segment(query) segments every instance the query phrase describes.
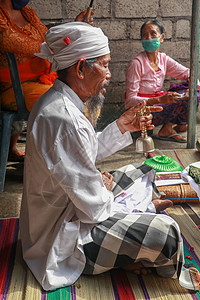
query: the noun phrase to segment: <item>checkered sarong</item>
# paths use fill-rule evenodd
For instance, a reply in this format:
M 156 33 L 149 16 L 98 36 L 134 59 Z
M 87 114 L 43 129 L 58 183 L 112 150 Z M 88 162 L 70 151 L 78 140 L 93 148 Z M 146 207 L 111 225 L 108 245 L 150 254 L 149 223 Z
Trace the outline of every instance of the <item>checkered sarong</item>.
M 84 250 L 86 257 L 86 264 L 83 273 L 89 275 L 102 273 L 111 269 L 123 267 L 133 262 L 137 262 L 141 261 L 145 267 L 154 267 L 160 276 L 175 278 L 180 274 L 181 267 L 183 263 L 183 246 L 180 232 L 177 223 L 172 219 L 165 215 L 146 213 L 134 213 L 129 215 L 121 214 L 117 214 L 104 221 L 93 228 L 91 233 L 93 241 L 84 245 Z
M 122 167 L 114 171 L 109 172 L 112 174 L 113 178 L 113 184 L 112 191 L 115 197 L 119 196 L 121 193 L 125 192 L 134 184 L 136 180 L 142 177 L 147 174 L 148 174 L 149 180 L 151 181 L 154 193 L 155 193 L 156 198 L 159 198 L 159 192 L 155 184 L 155 170 L 151 167 L 145 164 L 137 163 L 133 163 L 135 164 L 130 164 Z
M 159 275 L 166 277 L 176 278 L 180 273 L 182 265 L 184 261 L 183 254 L 183 247 L 182 240 L 178 224 L 171 218 L 165 215 L 150 213 L 140 213 L 136 213 L 126 214 L 118 213 L 95 226 L 91 232 L 92 241 L 84 245 L 84 250 L 86 257 L 86 264 L 83 273 L 89 275 L 102 273 L 113 268 L 119 268 L 128 265 L 133 262 L 137 262 L 141 261 L 145 267 L 154 267 Z M 114 196 L 118 195 L 127 189 L 134 181 L 148 172 L 151 172 L 152 184 L 154 181 L 154 173 L 151 168 L 145 165 L 137 164 L 126 167 L 113 172 L 114 180 Z

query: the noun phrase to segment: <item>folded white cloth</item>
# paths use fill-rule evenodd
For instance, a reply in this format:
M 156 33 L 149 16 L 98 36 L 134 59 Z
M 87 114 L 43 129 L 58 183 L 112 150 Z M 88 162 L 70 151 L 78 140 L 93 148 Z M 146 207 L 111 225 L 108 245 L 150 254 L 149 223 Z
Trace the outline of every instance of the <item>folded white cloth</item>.
M 112 207 L 112 211 L 116 213 L 119 212 L 123 213 L 130 214 L 133 212 L 149 212 L 156 213 L 156 210 L 154 205 L 152 202 L 152 194 L 153 190 L 151 181 L 149 179 L 149 174 L 145 174 L 142 178 L 138 178 L 133 185 L 132 185 L 123 193 L 116 197 L 115 196 L 115 200 L 113 203 Z

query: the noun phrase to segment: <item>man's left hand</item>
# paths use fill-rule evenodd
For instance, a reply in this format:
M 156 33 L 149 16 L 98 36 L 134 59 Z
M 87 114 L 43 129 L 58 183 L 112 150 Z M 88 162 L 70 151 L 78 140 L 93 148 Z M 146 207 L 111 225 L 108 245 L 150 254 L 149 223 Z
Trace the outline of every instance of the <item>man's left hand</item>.
M 140 116 L 139 113 L 142 108 L 147 104 L 144 100 L 143 102 L 133 107 L 132 107 L 121 115 L 117 121 L 116 121 L 119 128 L 123 135 L 126 131 L 129 131 L 133 132 L 136 131 L 140 131 L 144 125 L 146 126 L 147 130 L 151 130 L 155 127 L 152 123 L 152 114 L 151 114 L 144 116 Z M 148 110 L 151 112 L 159 112 L 163 110 L 164 109 L 160 106 L 148 106 Z

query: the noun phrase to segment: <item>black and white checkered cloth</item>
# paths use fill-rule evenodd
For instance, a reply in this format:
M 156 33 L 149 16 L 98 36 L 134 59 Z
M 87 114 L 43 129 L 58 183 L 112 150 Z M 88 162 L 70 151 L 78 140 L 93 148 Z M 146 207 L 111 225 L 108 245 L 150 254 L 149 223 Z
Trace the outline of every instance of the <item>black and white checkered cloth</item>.
M 183 245 L 181 235 L 178 224 L 171 218 L 165 215 L 150 213 L 141 213 L 123 214 L 119 213 L 100 223 L 92 229 L 91 234 L 93 241 L 84 245 L 84 250 L 86 257 L 86 265 L 83 274 L 97 274 L 102 273 L 111 269 L 126 266 L 133 262 L 142 262 L 145 267 L 154 267 L 159 275 L 166 277 L 176 278 L 180 273 L 184 261 L 183 254 Z M 124 191 L 138 178 L 148 172 L 152 172 L 152 181 L 153 183 L 155 173 L 151 171 L 151 167 L 145 165 L 137 164 L 113 172 L 115 182 L 114 187 L 114 194 L 117 195 Z
M 136 180 L 142 177 L 147 174 L 149 179 L 152 183 L 153 190 L 156 194 L 156 198 L 159 198 L 160 193 L 159 192 L 155 184 L 155 174 L 156 174 L 155 170 L 151 167 L 145 164 L 137 163 L 133 163 L 135 164 L 130 164 L 122 167 L 114 171 L 109 172 L 112 174 L 113 178 L 113 184 L 112 191 L 115 197 L 119 196 L 121 193 L 126 192 L 126 190 L 131 187 L 130 186 L 134 184 Z

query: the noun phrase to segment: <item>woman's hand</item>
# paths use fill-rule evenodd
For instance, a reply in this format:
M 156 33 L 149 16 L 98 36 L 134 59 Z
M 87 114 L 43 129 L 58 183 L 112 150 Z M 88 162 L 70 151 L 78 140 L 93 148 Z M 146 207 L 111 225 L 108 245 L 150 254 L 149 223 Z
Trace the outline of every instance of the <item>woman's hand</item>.
M 188 96 L 187 92 L 186 94 L 180 94 L 176 92 L 168 92 L 168 93 L 164 95 L 159 97 L 159 102 L 162 103 L 173 103 L 171 102 L 176 103 L 177 101 L 184 100 L 188 100 Z
M 77 16 L 75 20 L 76 21 L 81 22 L 85 22 L 85 17 L 87 13 L 87 10 L 86 10 L 82 12 L 78 15 Z M 90 17 L 87 23 L 91 25 L 92 27 L 93 25 L 93 21 L 94 21 L 92 17 Z M 92 10 L 91 15 L 94 15 L 94 13 Z
M 141 130 L 144 125 L 146 126 L 147 130 L 152 130 L 154 127 L 154 125 L 150 123 L 152 123 L 152 115 L 150 114 L 143 116 L 140 115 L 140 110 L 145 107 L 146 105 L 146 109 L 149 113 L 152 112 L 159 112 L 163 110 L 164 109 L 160 106 L 147 106 L 145 101 L 143 101 L 143 102 L 131 108 L 122 114 L 117 121 L 116 121 L 120 131 L 121 131 L 123 135 L 126 131 L 130 131 L 132 132 Z
M 107 190 L 111 190 L 112 188 L 113 181 L 113 177 L 110 173 L 106 172 L 102 173 L 102 179 L 105 186 L 106 186 Z

